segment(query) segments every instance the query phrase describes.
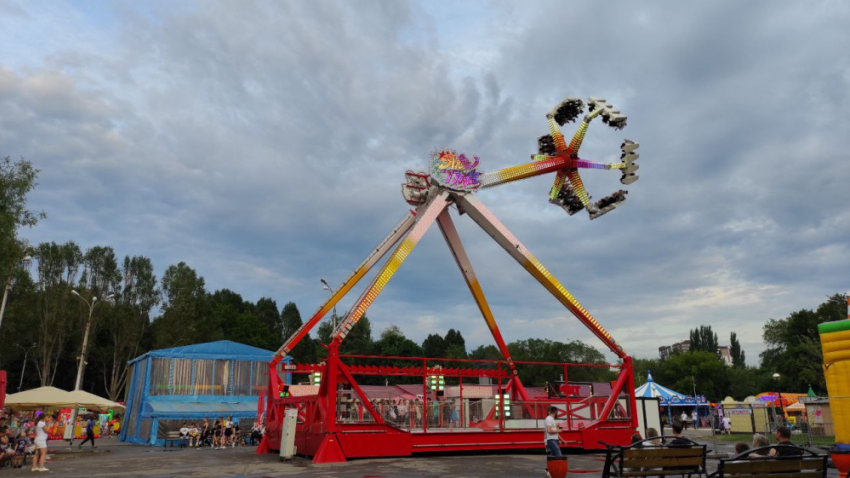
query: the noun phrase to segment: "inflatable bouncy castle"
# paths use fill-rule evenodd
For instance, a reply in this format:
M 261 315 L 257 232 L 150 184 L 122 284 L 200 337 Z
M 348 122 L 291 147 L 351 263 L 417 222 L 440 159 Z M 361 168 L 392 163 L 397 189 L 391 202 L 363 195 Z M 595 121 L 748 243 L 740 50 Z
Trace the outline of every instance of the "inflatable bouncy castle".
M 845 320 L 822 323 L 818 326 L 823 352 L 825 378 L 829 396 L 834 425 L 836 447 L 832 454 L 834 462 L 841 472 L 841 476 L 847 476 L 850 471 L 850 318 Z M 848 311 L 850 311 L 850 296 L 848 302 Z

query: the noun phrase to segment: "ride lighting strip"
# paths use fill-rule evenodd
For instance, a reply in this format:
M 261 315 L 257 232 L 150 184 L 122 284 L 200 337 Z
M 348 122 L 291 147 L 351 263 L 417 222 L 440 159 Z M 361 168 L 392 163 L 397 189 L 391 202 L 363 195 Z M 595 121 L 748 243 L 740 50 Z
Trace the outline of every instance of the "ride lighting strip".
M 469 259 L 464 248 L 448 209 L 444 209 L 437 219 L 438 225 L 450 249 L 474 299 L 499 349 L 506 360 L 513 375 L 517 373 L 514 363 L 501 334 L 491 310 Z
M 340 343 L 365 313 L 422 237 L 438 216 L 448 205 L 447 199 L 449 194 L 445 192 L 441 192 L 426 206 L 424 211 L 419 214 L 413 227 L 405 238 L 393 253 L 378 274 L 374 282 L 356 306 L 351 311 L 335 333 L 336 335 L 334 342 Z
M 558 153 L 566 157 L 570 157 L 572 148 L 567 148 L 564 138 L 557 123 L 552 115 L 547 115 L 547 120 L 550 131 L 552 135 L 554 144 Z M 565 180 L 566 176 L 566 168 L 560 170 L 556 173 L 552 188 L 550 190 L 549 200 L 554 200 L 556 199 Z
M 518 262 L 528 271 L 587 327 L 615 353 L 621 358 L 627 355 L 622 348 L 602 326 L 557 280 L 503 224 L 473 195 L 465 195 L 457 198 L 465 212 L 489 234 Z
M 378 246 L 342 284 L 308 321 L 303 324 L 278 350 L 273 358 L 272 363 L 276 365 L 293 349 L 326 314 L 363 278 L 366 274 L 414 225 L 417 212 L 409 211 L 388 236 L 381 241 Z
M 575 194 L 580 200 L 586 208 L 590 202 L 589 196 L 584 186 L 580 176 L 577 170 L 571 170 L 567 173 L 567 177 L 571 184 L 574 190 Z
M 483 189 L 497 186 L 519 180 L 556 171 L 569 165 L 569 159 L 564 156 L 549 156 L 548 159 L 541 160 L 488 172 L 484 173 L 480 178 L 481 185 L 479 189 Z

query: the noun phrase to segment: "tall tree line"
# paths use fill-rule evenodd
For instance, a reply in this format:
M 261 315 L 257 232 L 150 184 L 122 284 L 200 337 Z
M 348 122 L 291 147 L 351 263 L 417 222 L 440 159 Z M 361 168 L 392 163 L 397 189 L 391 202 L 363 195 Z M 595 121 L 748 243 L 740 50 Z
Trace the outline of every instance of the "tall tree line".
M 816 308 L 798 310 L 781 319 L 770 319 L 764 324 L 762 338 L 767 348 L 759 355 L 759 365 L 748 365 L 736 333 L 730 333 L 730 353 L 732 357 L 732 366 L 728 367 L 716 355 L 717 336 L 709 326 L 702 326 L 690 332 L 691 346 L 687 353 L 677 353 L 666 359 L 635 359 L 635 386 L 645 382 L 648 371 L 652 371 L 654 380 L 682 393 L 692 394 L 694 390 L 712 400 L 722 400 L 728 395 L 740 400 L 766 391 L 806 393 L 810 386 L 817 394 L 826 394 L 822 353 L 817 327 L 820 323 L 841 320 L 846 317 L 847 296 L 843 294 L 834 294 Z M 779 380 L 772 378 L 775 373 L 779 373 Z

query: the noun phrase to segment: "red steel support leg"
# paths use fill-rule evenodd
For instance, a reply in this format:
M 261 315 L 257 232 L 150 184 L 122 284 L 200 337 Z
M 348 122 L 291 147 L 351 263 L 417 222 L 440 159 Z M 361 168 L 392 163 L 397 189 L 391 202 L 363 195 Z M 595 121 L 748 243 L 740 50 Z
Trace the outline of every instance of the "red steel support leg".
M 479 282 L 464 248 L 448 209 L 445 209 L 437 218 L 438 225 L 473 297 L 499 349 L 506 360 L 512 374 L 516 377 L 516 369 Z

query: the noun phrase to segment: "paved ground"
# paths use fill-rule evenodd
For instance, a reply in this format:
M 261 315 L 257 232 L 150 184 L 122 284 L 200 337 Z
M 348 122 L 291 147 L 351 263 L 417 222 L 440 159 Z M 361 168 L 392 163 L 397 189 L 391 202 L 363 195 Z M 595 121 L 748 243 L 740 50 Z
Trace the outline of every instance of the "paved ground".
M 50 472 L 43 474 L 71 477 L 239 477 L 257 478 L 276 477 L 404 478 L 413 477 L 439 478 L 516 477 L 544 477 L 545 459 L 541 454 L 511 454 L 431 456 L 411 458 L 370 460 L 357 460 L 346 463 L 317 465 L 306 459 L 297 459 L 284 463 L 279 462 L 276 455 L 256 455 L 253 448 L 240 448 L 223 450 L 170 448 L 164 453 L 163 449 L 124 444 L 113 440 L 98 440 L 98 449 L 72 449 L 59 442 L 51 442 L 51 455 Z M 600 477 L 603 457 L 599 454 L 570 455 L 570 477 Z M 34 476 L 28 465 L 21 470 L 5 468 L 0 471 L 0 477 Z M 734 444 L 730 442 L 719 442 L 717 452 L 725 453 L 731 452 Z M 705 432 L 695 431 L 687 434 L 713 447 L 712 439 L 698 439 Z M 709 460 L 709 471 L 715 468 L 716 460 Z M 831 470 L 830 477 L 837 476 L 837 472 Z

